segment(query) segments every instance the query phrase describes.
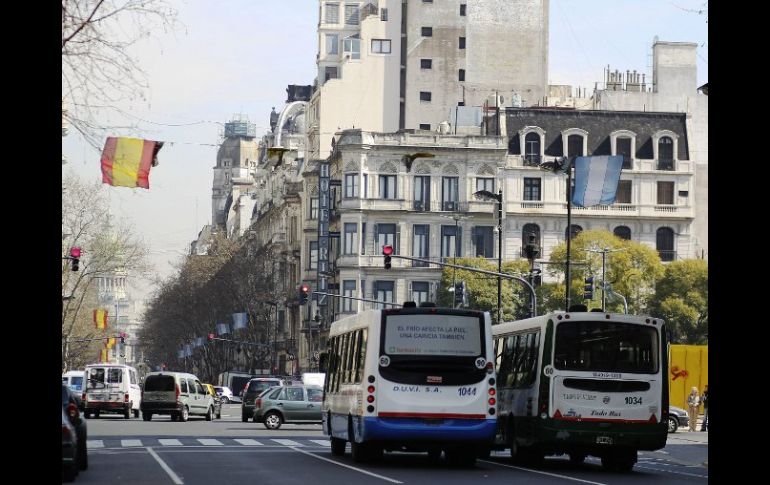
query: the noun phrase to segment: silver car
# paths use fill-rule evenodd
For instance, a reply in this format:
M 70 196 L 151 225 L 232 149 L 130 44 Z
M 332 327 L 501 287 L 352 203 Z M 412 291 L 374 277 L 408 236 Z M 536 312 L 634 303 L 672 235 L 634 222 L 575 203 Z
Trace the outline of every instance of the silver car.
M 323 389 L 319 386 L 310 386 L 294 385 L 288 386 L 272 387 L 256 398 L 253 422 L 263 422 L 267 429 L 274 430 L 279 429 L 283 423 L 321 423 L 321 407 L 323 396 Z

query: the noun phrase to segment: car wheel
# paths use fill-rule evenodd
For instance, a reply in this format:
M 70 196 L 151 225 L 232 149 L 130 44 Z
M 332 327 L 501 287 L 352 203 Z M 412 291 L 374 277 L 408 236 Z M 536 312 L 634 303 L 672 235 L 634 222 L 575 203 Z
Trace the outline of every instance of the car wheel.
M 222 398 L 221 398 L 223 403 L 225 404 L 229 404 L 229 402 L 230 402 L 228 397 L 226 396 L 222 396 Z
M 242 413 L 242 422 L 248 422 L 248 416 L 244 413 Z
M 217 419 L 221 419 L 221 408 L 219 412 L 217 412 L 216 417 Z
M 209 407 L 205 416 L 205 420 L 208 421 L 212 421 L 214 412 L 213 413 L 213 408 Z
M 330 438 L 331 446 L 331 454 L 334 456 L 342 456 L 345 454 L 346 444 L 345 440 L 338 438 L 332 437 Z
M 93 414 L 95 418 L 99 418 L 100 416 L 100 412 L 101 411 L 97 410 L 93 412 L 95 413 Z
M 575 464 L 575 465 L 584 463 L 585 459 L 586 459 L 587 455 L 583 453 L 570 453 L 569 455 L 569 459 L 570 463 Z
M 77 459 L 79 470 L 86 470 L 88 467 L 87 444 L 84 441 L 80 447 L 79 445 L 78 452 L 78 459 Z
M 152 417 L 152 414 L 150 413 L 145 412 L 141 414 L 144 421 L 151 421 Z
M 130 419 L 131 415 L 131 411 L 130 408 L 126 408 L 128 409 L 125 409 L 123 414 L 125 419 Z
M 670 416 L 668 418 L 668 433 L 674 433 L 677 431 L 678 427 L 678 421 L 676 417 Z
M 279 429 L 282 424 L 283 420 L 279 414 L 275 412 L 270 412 L 265 415 L 264 420 L 264 424 L 266 428 L 271 430 L 275 430 Z
M 189 417 L 189 410 L 187 406 L 184 406 L 182 410 L 180 415 L 178 415 L 180 422 L 184 422 L 188 421 Z
M 133 410 L 134 418 L 139 418 L 140 416 L 140 412 L 137 408 L 136 410 Z
M 74 481 L 77 475 L 79 470 L 78 471 L 77 459 L 62 470 L 62 480 L 65 482 L 70 482 Z

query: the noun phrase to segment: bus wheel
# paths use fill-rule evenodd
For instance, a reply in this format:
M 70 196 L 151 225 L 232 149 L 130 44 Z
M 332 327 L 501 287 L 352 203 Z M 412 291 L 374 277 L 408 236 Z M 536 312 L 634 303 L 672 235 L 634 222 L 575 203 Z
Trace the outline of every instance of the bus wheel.
M 576 465 L 584 463 L 585 459 L 586 459 L 587 455 L 583 453 L 570 453 L 569 456 L 569 462 Z
M 330 438 L 331 446 L 331 452 L 333 456 L 342 456 L 345 454 L 346 444 L 345 440 L 338 438 L 332 437 Z
M 491 456 L 491 448 L 488 446 L 480 446 L 477 450 L 477 458 L 482 459 L 489 459 Z
M 428 457 L 430 462 L 436 463 L 440 461 L 442 453 L 442 449 L 432 449 L 428 450 Z
M 475 465 L 477 452 L 475 448 L 467 448 L 463 447 L 461 448 L 447 449 L 445 452 L 447 462 L 452 466 L 463 467 L 472 467 Z
M 369 455 L 369 448 L 366 443 L 356 443 L 355 441 L 351 441 L 351 454 L 354 461 L 358 463 L 363 463 L 369 460 Z
M 602 457 L 601 460 L 603 467 L 608 470 L 612 470 L 622 472 L 628 472 L 632 470 L 637 460 L 637 454 L 636 450 L 622 450 Z

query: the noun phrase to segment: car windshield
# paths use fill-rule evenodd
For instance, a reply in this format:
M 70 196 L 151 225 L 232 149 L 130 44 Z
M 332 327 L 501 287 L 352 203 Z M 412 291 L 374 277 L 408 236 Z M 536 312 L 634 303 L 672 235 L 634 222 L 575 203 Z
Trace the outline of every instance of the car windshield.
M 175 390 L 175 381 L 173 376 L 165 375 L 152 375 L 145 378 L 144 391 L 147 392 L 169 392 Z

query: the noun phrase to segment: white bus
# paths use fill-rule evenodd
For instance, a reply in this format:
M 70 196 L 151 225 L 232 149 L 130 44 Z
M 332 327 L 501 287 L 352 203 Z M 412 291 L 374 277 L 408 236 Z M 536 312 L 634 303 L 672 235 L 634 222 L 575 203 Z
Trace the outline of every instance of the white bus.
M 427 451 L 434 460 L 444 451 L 450 463 L 469 465 L 475 462 L 478 452 L 491 446 L 497 425 L 496 406 L 496 381 L 491 343 L 491 320 L 487 312 L 431 307 L 416 307 L 408 301 L 402 309 L 370 310 L 335 321 L 330 328 L 327 377 L 325 382 L 322 419 L 324 433 L 330 436 L 332 453 L 337 456 L 345 455 L 346 442 L 350 442 L 353 459 L 358 462 L 378 459 L 384 451 Z
M 666 445 L 668 402 L 666 333 L 663 320 L 651 317 L 599 312 L 559 312 L 493 326 L 493 332 L 498 380 L 498 430 L 495 441 L 495 449 L 510 448 L 513 461 L 538 462 L 546 455 L 567 454 L 573 463 L 580 463 L 589 455 L 600 457 L 604 468 L 629 472 L 637 461 L 637 450 L 659 450 Z

